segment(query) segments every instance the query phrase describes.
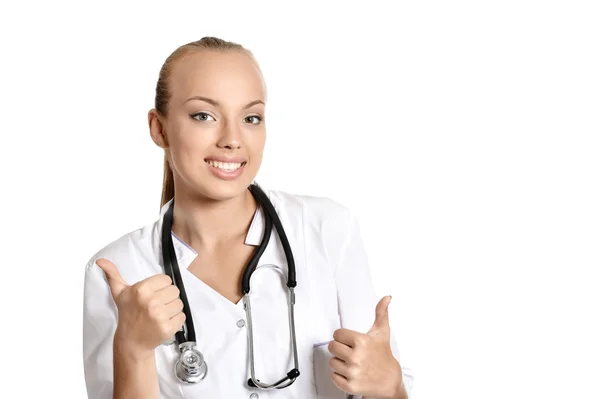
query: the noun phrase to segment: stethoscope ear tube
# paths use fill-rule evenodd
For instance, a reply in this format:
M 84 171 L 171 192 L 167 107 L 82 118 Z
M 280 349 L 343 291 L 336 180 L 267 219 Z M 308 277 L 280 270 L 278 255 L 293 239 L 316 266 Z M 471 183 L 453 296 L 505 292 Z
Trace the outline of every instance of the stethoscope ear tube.
M 250 278 L 256 267 L 260 258 L 264 252 L 267 246 L 270 239 L 273 223 L 271 218 L 269 214 L 265 214 L 264 220 L 265 226 L 263 237 L 258 247 L 250 259 L 246 268 L 244 271 L 242 279 L 242 292 L 244 296 L 250 292 Z
M 258 185 L 252 184 L 249 188 L 250 190 L 272 219 L 283 246 L 288 266 L 288 276 L 287 287 L 296 287 L 297 283 L 296 278 L 296 274 L 295 263 L 292 250 L 282 224 L 276 211 L 272 205 L 271 202 L 267 196 Z M 267 231 L 265 228 L 265 233 L 268 232 L 270 236 L 270 227 Z
M 186 317 L 185 324 L 185 333 L 179 330 L 176 334 L 177 343 L 182 344 L 185 342 L 196 342 L 195 330 L 189 304 L 179 268 L 171 235 L 173 218 L 174 198 L 164 216 L 162 231 L 162 248 L 165 272 L 171 277 L 172 283 L 180 290 L 180 298 L 183 303 L 183 310 Z

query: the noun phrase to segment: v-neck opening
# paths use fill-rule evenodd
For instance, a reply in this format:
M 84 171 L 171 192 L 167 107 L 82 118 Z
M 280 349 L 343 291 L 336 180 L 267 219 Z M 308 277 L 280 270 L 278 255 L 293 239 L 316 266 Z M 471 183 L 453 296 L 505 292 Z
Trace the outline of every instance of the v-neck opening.
M 235 303 L 216 290 L 207 283 L 200 278 L 195 275 L 186 267 L 185 270 L 191 279 L 204 287 L 206 292 L 211 296 L 219 298 L 219 301 L 224 302 L 228 308 L 239 310 L 239 309 L 243 310 L 243 295 L 236 304 Z
M 173 232 L 171 232 L 175 245 L 180 268 L 184 270 L 189 278 L 187 279 L 190 284 L 199 284 L 203 287 L 206 294 L 216 298 L 221 302 L 223 302 L 227 308 L 233 310 L 238 315 L 240 311 L 245 313 L 244 306 L 243 296 L 236 302 L 232 301 L 211 286 L 203 280 L 190 271 L 189 268 L 198 254 L 192 247 Z M 243 244 L 257 247 L 260 243 L 264 234 L 264 228 L 263 211 L 262 206 L 258 204 Z M 267 246 L 267 252 L 272 245 L 271 241 Z M 192 293 L 187 292 L 188 296 Z M 256 265 L 257 269 L 260 265 Z M 190 282 L 194 279 L 194 283 Z

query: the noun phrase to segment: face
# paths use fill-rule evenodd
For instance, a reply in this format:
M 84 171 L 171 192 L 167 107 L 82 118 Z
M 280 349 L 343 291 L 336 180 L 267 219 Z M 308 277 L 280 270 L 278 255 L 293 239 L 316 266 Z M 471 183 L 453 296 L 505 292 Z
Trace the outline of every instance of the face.
M 229 199 L 243 194 L 255 177 L 260 167 L 266 138 L 265 117 L 266 90 L 259 68 L 249 56 L 242 53 L 202 51 L 189 54 L 179 60 L 171 72 L 169 84 L 171 94 L 165 118 L 152 109 L 149 115 L 152 139 L 160 146 L 166 149 L 174 175 L 177 194 L 206 197 L 217 200 Z

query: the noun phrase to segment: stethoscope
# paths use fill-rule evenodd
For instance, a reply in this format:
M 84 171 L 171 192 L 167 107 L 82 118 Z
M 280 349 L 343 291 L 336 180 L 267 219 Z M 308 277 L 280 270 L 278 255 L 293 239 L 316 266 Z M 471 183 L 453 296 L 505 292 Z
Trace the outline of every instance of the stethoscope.
M 294 311 L 295 297 L 294 289 L 297 285 L 294 258 L 286 235 L 278 215 L 269 199 L 259 186 L 253 183 L 248 188 L 259 205 L 265 210 L 264 214 L 265 228 L 261 242 L 246 266 L 242 280 L 243 303 L 247 320 L 247 334 L 249 346 L 251 377 L 248 381 L 248 386 L 265 389 L 280 389 L 290 386 L 300 374 L 299 369 L 296 341 Z M 288 267 L 288 277 L 287 281 L 288 293 L 289 322 L 294 360 L 294 368 L 278 381 L 272 384 L 261 383 L 256 377 L 254 363 L 254 348 L 250 298 L 250 278 L 270 239 L 273 223 L 282 243 Z M 162 235 L 162 251 L 165 273 L 170 276 L 174 284 L 180 291 L 180 298 L 183 303 L 183 310 L 186 316 L 185 325 L 174 335 L 180 352 L 180 356 L 175 365 L 175 374 L 180 381 L 190 384 L 198 383 L 206 377 L 208 369 L 203 355 L 197 348 L 195 331 L 189 304 L 176 257 L 172 237 L 172 228 L 174 199 L 163 216 Z

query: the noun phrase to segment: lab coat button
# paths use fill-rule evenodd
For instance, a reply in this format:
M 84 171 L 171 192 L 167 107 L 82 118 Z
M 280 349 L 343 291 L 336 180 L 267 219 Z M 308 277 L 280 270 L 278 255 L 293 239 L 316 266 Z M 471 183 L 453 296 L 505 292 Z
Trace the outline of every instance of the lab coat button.
M 253 393 L 250 395 L 250 399 L 258 399 L 259 397 L 259 395 L 255 393 Z
M 243 319 L 239 319 L 241 320 L 238 320 L 236 324 L 237 324 L 237 326 L 241 328 L 245 326 L 245 321 Z M 258 397 L 257 395 L 256 397 Z

